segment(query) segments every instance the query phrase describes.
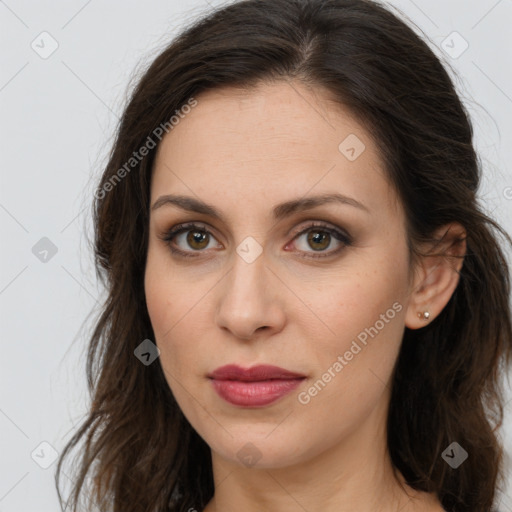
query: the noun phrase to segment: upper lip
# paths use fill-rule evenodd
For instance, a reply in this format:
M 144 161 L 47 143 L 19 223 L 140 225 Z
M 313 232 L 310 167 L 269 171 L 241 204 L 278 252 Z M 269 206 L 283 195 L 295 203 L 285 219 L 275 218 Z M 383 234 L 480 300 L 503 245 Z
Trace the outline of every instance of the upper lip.
M 217 368 L 207 376 L 212 379 L 223 380 L 252 381 L 261 381 L 273 379 L 288 379 L 305 378 L 305 375 L 290 371 L 276 366 L 268 365 L 260 365 L 245 369 L 237 365 L 231 364 Z

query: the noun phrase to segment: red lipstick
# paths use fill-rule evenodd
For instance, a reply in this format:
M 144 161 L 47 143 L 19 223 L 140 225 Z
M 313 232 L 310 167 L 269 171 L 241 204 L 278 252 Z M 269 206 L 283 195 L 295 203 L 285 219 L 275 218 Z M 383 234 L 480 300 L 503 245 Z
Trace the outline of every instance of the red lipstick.
M 236 365 L 226 365 L 217 369 L 208 375 L 214 388 L 221 398 L 234 405 L 249 407 L 265 406 L 276 401 L 296 388 L 307 376 L 274 366 L 261 365 L 246 369 L 240 367 Z

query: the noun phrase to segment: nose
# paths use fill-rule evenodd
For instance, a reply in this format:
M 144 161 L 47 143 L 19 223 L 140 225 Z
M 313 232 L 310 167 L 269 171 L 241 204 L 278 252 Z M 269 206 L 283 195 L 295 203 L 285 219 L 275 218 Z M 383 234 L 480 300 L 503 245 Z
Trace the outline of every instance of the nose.
M 216 323 L 221 329 L 229 332 L 234 337 L 240 340 L 249 341 L 262 336 L 269 336 L 281 331 L 285 324 L 285 316 L 283 300 L 284 295 L 283 284 L 268 266 L 263 253 L 255 261 L 248 263 L 236 253 L 233 266 L 217 289 L 218 304 L 216 318 Z

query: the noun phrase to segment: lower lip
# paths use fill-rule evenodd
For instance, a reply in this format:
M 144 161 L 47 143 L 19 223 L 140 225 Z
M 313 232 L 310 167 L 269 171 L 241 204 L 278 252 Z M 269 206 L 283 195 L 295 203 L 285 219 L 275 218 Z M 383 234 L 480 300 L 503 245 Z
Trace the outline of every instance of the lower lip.
M 213 387 L 221 398 L 234 405 L 248 407 L 251 406 L 264 406 L 274 402 L 286 395 L 296 388 L 304 379 L 302 378 L 282 380 L 281 379 L 261 381 L 254 381 L 216 380 L 212 380 Z

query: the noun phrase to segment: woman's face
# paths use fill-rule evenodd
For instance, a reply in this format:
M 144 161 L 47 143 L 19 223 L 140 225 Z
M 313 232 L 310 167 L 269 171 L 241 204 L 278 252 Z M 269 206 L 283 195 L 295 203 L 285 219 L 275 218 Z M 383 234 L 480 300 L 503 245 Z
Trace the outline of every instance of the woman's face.
M 144 284 L 148 309 L 167 382 L 187 419 L 219 458 L 236 463 L 260 467 L 282 467 L 306 461 L 324 453 L 359 447 L 361 456 L 384 432 L 391 376 L 401 343 L 410 288 L 404 213 L 386 178 L 375 145 L 363 127 L 345 110 L 297 82 L 263 85 L 250 92 L 229 88 L 207 92 L 197 97 L 197 105 L 164 137 L 158 150 L 151 187 L 150 235 Z M 294 374 L 234 372 L 211 378 L 215 369 L 232 364 L 244 369 L 271 364 Z M 189 225 L 169 241 L 162 240 L 170 229 L 182 224 Z M 322 200 L 337 193 L 342 200 Z M 172 199 L 170 195 L 182 197 L 182 206 Z

